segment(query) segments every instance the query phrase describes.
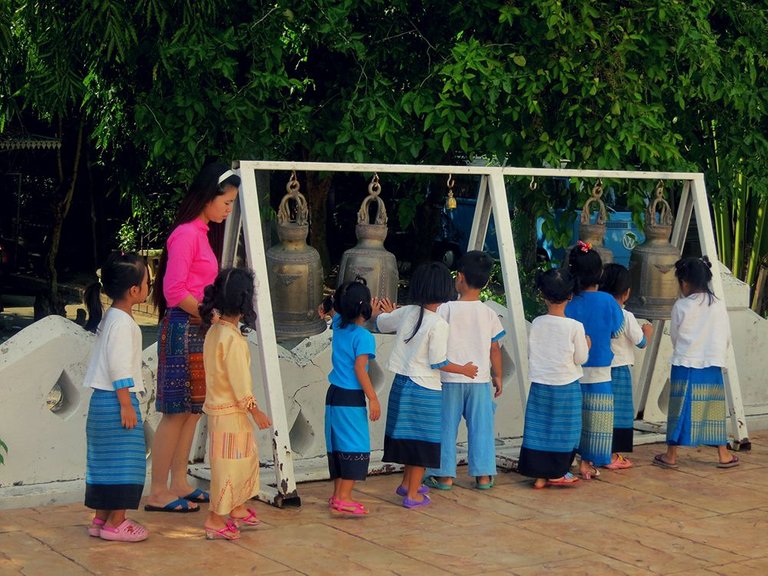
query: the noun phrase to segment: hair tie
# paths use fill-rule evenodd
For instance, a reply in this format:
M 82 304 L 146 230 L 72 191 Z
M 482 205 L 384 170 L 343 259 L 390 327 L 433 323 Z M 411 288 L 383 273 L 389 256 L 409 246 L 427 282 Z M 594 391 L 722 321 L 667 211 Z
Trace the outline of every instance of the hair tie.
M 576 247 L 580 250 L 585 253 L 592 249 L 592 244 L 589 242 L 583 242 L 582 240 L 578 240 L 576 244 Z
M 230 177 L 235 175 L 234 171 L 230 169 L 226 171 L 218 178 L 218 185 L 221 185 L 224 181 Z

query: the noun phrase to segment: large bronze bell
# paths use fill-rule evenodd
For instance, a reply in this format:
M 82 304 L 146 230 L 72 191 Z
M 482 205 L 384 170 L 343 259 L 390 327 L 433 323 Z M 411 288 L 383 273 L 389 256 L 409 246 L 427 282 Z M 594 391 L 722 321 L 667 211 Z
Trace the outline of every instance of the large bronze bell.
M 364 278 L 374 298 L 387 298 L 394 302 L 397 300 L 397 291 L 399 278 L 395 256 L 384 248 L 383 244 L 388 232 L 387 223 L 388 219 L 384 203 L 379 196 L 381 189 L 378 176 L 374 176 L 368 187 L 369 194 L 363 201 L 357 215 L 356 235 L 358 242 L 356 246 L 345 251 L 342 257 L 338 277 L 338 286 L 359 276 Z M 377 208 L 375 222 L 370 224 L 369 205 L 376 201 Z
M 599 179 L 592 190 L 591 196 L 585 203 L 581 211 L 579 233 L 579 239 L 584 242 L 590 244 L 592 249 L 598 252 L 601 258 L 603 265 L 613 262 L 613 252 L 603 244 L 606 231 L 607 213 L 605 205 L 601 198 L 603 193 L 603 184 Z M 591 217 L 590 206 L 593 202 L 597 203 L 598 209 L 595 223 L 591 223 Z M 573 247 L 569 247 L 566 252 L 565 261 L 567 263 L 570 252 Z
M 294 171 L 286 187 L 287 193 L 282 199 L 277 213 L 279 245 L 268 248 L 266 258 L 277 340 L 308 337 L 326 330 L 326 323 L 317 315 L 317 306 L 322 301 L 323 273 L 319 252 L 306 243 L 309 230 L 308 206 L 305 197 L 299 192 L 299 184 Z M 295 203 L 295 213 L 290 210 L 290 202 Z
M 680 257 L 680 251 L 669 242 L 674 220 L 671 208 L 664 198 L 664 183 L 659 181 L 655 193 L 656 197 L 646 210 L 644 231 L 646 239 L 644 243 L 634 248 L 630 257 L 629 267 L 631 278 L 631 294 L 626 304 L 626 308 L 639 318 L 650 320 L 670 319 L 672 307 L 679 294 L 679 289 L 675 274 L 675 263 Z M 657 218 L 657 207 L 662 208 Z

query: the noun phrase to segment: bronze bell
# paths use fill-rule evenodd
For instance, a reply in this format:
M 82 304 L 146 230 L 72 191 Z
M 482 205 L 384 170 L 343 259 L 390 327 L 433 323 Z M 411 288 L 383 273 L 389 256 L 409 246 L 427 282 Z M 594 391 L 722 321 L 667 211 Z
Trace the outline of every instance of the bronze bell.
M 605 205 L 601 198 L 603 191 L 603 184 L 599 179 L 592 190 L 591 196 L 585 203 L 581 211 L 579 233 L 579 239 L 584 242 L 590 244 L 592 249 L 598 252 L 601 258 L 603 265 L 613 262 L 613 254 L 610 249 L 604 246 L 603 242 L 606 231 L 607 213 Z M 596 202 L 598 206 L 598 211 L 595 223 L 591 223 L 590 203 Z M 565 261 L 567 264 L 570 252 L 573 247 L 572 246 L 567 249 Z
M 282 199 L 277 213 L 279 245 L 268 248 L 266 256 L 276 335 L 277 339 L 302 338 L 323 332 L 326 328 L 326 323 L 317 315 L 317 307 L 323 296 L 323 272 L 319 253 L 305 242 L 309 231 L 308 206 L 305 198 L 299 191 L 299 184 L 294 171 L 286 187 L 287 193 Z M 295 202 L 295 217 L 291 211 L 289 202 Z
M 630 257 L 629 267 L 631 279 L 631 293 L 625 307 L 638 317 L 649 320 L 670 319 L 672 307 L 679 294 L 679 289 L 675 274 L 675 263 L 680 257 L 680 251 L 669 242 L 674 220 L 671 208 L 664 198 L 664 185 L 660 181 L 655 190 L 656 197 L 646 210 L 644 231 L 646 238 L 644 243 L 634 248 Z M 660 204 L 661 210 L 657 218 L 657 208 Z
M 365 278 L 373 298 L 388 298 L 394 303 L 397 299 L 397 291 L 399 278 L 395 256 L 384 248 L 383 244 L 388 232 L 387 223 L 388 219 L 384 203 L 379 196 L 381 189 L 378 176 L 374 176 L 368 187 L 369 194 L 363 201 L 357 215 L 356 235 L 358 242 L 356 246 L 345 251 L 342 257 L 338 277 L 338 285 L 354 280 L 358 276 Z M 374 223 L 370 223 L 369 206 L 373 201 L 377 203 L 377 211 Z

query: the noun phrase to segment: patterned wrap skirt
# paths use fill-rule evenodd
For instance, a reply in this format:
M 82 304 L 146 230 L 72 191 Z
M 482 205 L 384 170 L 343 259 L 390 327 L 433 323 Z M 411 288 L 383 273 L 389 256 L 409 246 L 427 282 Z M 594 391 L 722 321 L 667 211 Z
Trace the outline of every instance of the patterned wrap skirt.
M 581 384 L 582 396 L 582 426 L 581 437 L 578 451 L 582 459 L 590 462 L 595 466 L 604 466 L 610 463 L 612 459 L 612 444 L 614 420 L 614 405 L 611 381 Z
M 260 487 L 260 475 L 258 449 L 254 435 L 253 425 L 246 411 L 221 415 L 208 415 L 208 432 L 209 458 L 211 471 L 210 494 L 210 510 L 218 515 L 227 516 L 236 508 L 258 494 Z
M 562 477 L 568 472 L 575 456 L 581 435 L 582 421 L 582 392 L 578 380 L 569 384 L 556 386 L 536 383 L 531 384 L 526 407 L 523 441 L 518 466 L 518 472 L 529 477 L 554 479 Z
M 634 405 L 633 398 L 631 366 L 626 365 L 611 368 L 611 384 L 614 401 L 614 422 L 612 448 L 612 452 L 633 452 Z
M 158 344 L 158 366 L 157 373 L 156 406 L 157 411 L 165 414 L 202 413 L 202 407 L 205 400 L 205 375 L 203 361 L 203 347 L 205 335 L 200 330 L 200 321 L 179 308 L 169 308 L 159 325 Z
M 385 433 L 383 461 L 422 467 L 435 468 L 440 466 L 442 391 L 433 390 L 420 386 L 406 376 L 397 374 L 393 382 L 388 401 L 388 409 Z
M 727 444 L 725 392 L 721 367 L 693 368 L 673 365 L 671 369 L 671 384 L 667 425 L 667 443 L 671 445 L 690 446 L 708 445 L 718 446 Z
M 112 510 L 137 509 L 142 495 L 146 474 L 146 449 L 143 423 L 137 395 L 131 392 L 131 402 L 138 419 L 137 425 L 132 429 L 123 428 L 120 411 L 120 405 L 116 392 L 94 389 L 90 401 L 86 425 L 87 450 L 85 506 L 97 510 Z
M 325 433 L 330 479 L 359 480 L 366 480 L 370 459 L 370 440 L 365 395 L 362 390 L 347 389 L 331 384 L 327 392 L 325 406 Z

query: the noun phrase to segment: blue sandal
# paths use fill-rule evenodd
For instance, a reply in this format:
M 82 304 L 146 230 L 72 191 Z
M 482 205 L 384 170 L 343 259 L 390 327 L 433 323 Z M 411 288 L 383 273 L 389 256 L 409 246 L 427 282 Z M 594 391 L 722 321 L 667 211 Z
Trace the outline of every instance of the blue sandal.
M 155 506 L 150 504 L 144 505 L 144 510 L 148 512 L 160 512 L 185 513 L 196 512 L 200 510 L 200 506 L 192 507 L 190 505 L 190 501 L 182 498 L 179 498 L 163 506 Z
M 205 491 L 201 489 L 197 488 L 190 493 L 182 497 L 185 500 L 191 501 L 197 503 L 208 503 L 210 500 L 209 494 Z
M 432 476 L 427 476 L 423 481 L 423 485 L 435 489 L 444 491 L 448 491 L 452 489 L 453 485 L 444 483 L 438 481 L 436 477 Z
M 477 477 L 475 480 L 475 488 L 479 490 L 486 490 L 490 489 L 494 487 L 494 479 L 491 475 L 490 480 L 490 481 L 486 483 L 482 483 L 482 484 L 477 481 Z

